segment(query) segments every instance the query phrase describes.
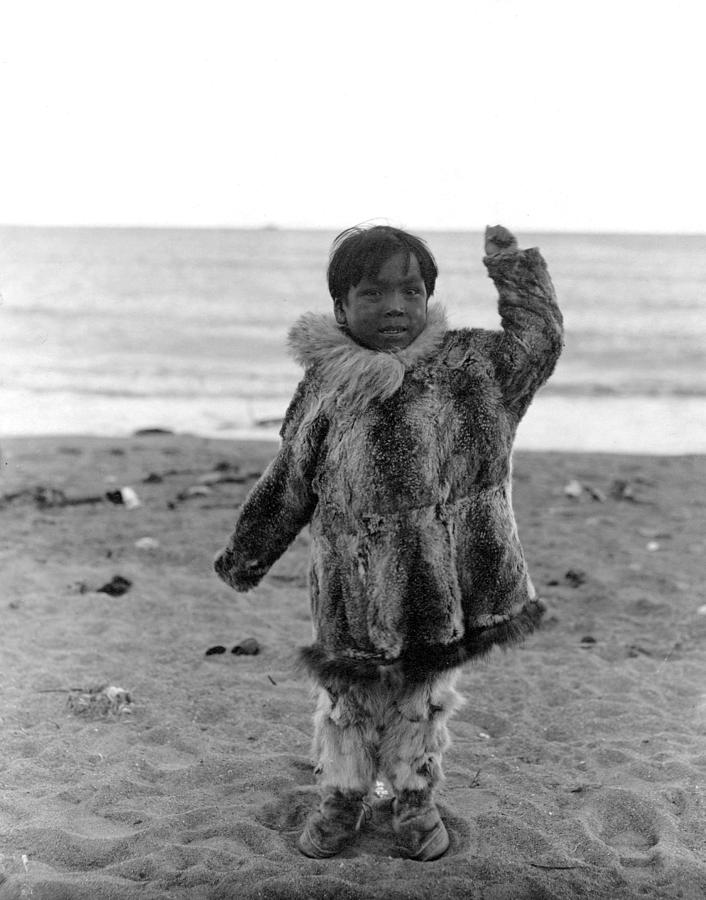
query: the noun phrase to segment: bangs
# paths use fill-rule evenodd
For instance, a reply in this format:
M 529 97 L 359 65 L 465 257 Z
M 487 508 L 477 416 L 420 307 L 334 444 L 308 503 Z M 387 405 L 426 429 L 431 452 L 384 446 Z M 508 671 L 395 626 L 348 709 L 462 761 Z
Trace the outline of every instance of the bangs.
M 386 262 L 393 257 L 403 253 L 405 260 L 404 264 L 406 272 L 409 271 L 412 252 L 409 247 L 395 237 L 390 236 L 383 240 L 370 240 L 363 243 L 355 257 L 350 262 L 350 267 L 347 274 L 350 281 L 350 287 L 358 284 L 365 278 L 374 280 Z
M 389 259 L 401 253 L 405 255 L 405 269 L 409 272 L 412 255 L 416 258 L 429 297 L 433 293 L 438 272 L 434 258 L 426 245 L 421 239 L 401 230 L 386 226 L 375 226 L 367 229 L 355 227 L 341 233 L 333 243 L 328 270 L 328 281 L 330 293 L 334 300 L 345 298 L 349 289 L 357 285 L 365 278 L 375 279 L 383 266 Z

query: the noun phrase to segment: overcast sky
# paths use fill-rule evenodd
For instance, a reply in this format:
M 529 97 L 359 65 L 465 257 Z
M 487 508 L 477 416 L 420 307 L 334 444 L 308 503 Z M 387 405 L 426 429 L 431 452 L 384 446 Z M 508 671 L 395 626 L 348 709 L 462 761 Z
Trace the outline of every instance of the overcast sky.
M 378 217 L 412 228 L 477 228 L 499 220 L 518 230 L 706 231 L 704 0 L 460 0 L 331 0 L 129 1 L 19 0 L 3 4 L 0 25 L 0 222 L 37 224 L 276 225 L 337 228 Z

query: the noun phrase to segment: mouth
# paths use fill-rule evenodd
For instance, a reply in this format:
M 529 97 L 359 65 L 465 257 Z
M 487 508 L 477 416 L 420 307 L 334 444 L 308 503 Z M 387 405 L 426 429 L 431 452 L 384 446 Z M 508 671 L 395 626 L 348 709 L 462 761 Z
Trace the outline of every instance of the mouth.
M 393 326 L 379 329 L 379 333 L 386 335 L 395 335 L 404 334 L 407 329 L 401 326 L 391 327 Z

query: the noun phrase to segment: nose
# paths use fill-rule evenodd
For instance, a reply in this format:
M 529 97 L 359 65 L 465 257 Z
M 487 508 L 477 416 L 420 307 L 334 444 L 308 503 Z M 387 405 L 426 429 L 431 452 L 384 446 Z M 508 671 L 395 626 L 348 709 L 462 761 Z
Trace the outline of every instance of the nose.
M 402 292 L 394 290 L 396 291 L 390 291 L 387 298 L 385 313 L 386 316 L 401 316 L 404 312 L 404 306 Z

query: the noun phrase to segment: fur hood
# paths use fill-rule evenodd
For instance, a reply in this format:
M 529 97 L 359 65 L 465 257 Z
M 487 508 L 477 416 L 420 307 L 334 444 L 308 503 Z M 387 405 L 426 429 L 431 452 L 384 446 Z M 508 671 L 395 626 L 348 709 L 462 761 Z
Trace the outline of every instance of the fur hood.
M 433 359 L 440 350 L 448 330 L 446 311 L 440 304 L 432 302 L 428 305 L 427 326 L 410 345 L 401 350 L 385 351 L 372 350 L 357 343 L 344 328 L 338 325 L 333 315 L 310 313 L 302 315 L 289 332 L 288 343 L 291 355 L 306 370 L 314 369 L 324 388 L 321 406 L 328 407 L 330 403 L 345 407 L 355 414 L 374 400 L 387 400 L 400 389 L 406 373 L 418 364 Z

